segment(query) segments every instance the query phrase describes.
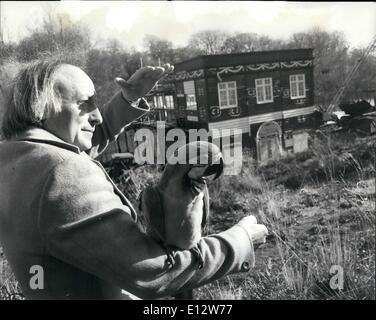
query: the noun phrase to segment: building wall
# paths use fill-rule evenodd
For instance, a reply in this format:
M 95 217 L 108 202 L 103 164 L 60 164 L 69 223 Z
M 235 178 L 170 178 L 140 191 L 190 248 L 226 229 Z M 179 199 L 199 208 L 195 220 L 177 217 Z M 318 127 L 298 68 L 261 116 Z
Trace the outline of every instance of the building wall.
M 292 132 L 300 132 L 314 127 L 313 115 L 314 109 L 314 97 L 313 64 L 312 50 L 288 50 L 285 51 L 231 55 L 207 56 L 195 58 L 177 65 L 175 77 L 171 81 L 175 83 L 177 112 L 179 116 L 179 124 L 186 128 L 205 128 L 209 130 L 218 129 L 241 129 L 243 133 L 243 141 L 250 147 L 256 147 L 255 137 L 261 124 L 268 121 L 276 121 L 282 129 L 282 146 L 294 145 Z M 238 107 L 228 108 L 219 108 L 219 96 L 218 83 L 236 81 Z M 272 87 L 273 101 L 266 103 L 257 103 L 255 79 L 272 78 Z M 291 98 L 290 87 L 290 75 L 305 74 L 305 97 L 296 99 Z M 197 110 L 186 110 L 186 102 L 184 94 L 184 81 L 194 80 L 197 105 Z
M 197 110 L 187 110 L 187 103 L 184 91 L 184 81 L 180 81 L 175 83 L 175 88 L 176 92 L 175 96 L 176 116 L 178 120 L 179 125 L 184 128 L 203 128 L 207 129 L 210 118 L 207 107 L 208 103 L 208 99 L 206 87 L 206 80 L 203 78 L 199 79 L 194 79 L 195 93 L 196 96 Z
M 215 77 L 211 77 L 207 79 L 208 101 L 208 108 L 210 116 L 209 121 L 212 122 L 228 120 L 236 118 L 259 115 L 279 111 L 310 107 L 314 104 L 313 95 L 313 72 L 312 68 L 301 68 L 297 69 L 266 72 L 259 72 L 237 75 L 233 75 L 222 77 L 223 82 L 236 81 L 237 85 L 238 106 L 240 110 L 224 109 L 218 111 L 219 106 L 218 87 L 219 80 Z M 273 102 L 257 104 L 255 80 L 261 78 L 272 78 L 273 84 Z M 298 99 L 290 99 L 290 83 L 289 76 L 295 74 L 304 74 L 306 86 L 306 97 Z
M 223 82 L 235 81 L 237 88 L 238 108 L 222 109 L 219 106 L 218 87 L 219 79 L 214 76 L 207 77 L 207 79 L 196 79 L 195 82 L 197 106 L 197 111 L 190 110 L 186 110 L 186 103 L 184 95 L 183 81 L 176 82 L 177 110 L 180 118 L 187 119 L 187 117 L 197 117 L 197 122 L 219 122 L 239 118 L 259 115 L 302 108 L 306 108 L 314 105 L 313 96 L 313 72 L 312 68 L 302 68 L 298 69 L 286 70 L 267 72 L 259 72 L 234 75 L 227 75 L 222 77 Z M 273 102 L 257 104 L 255 80 L 261 78 L 272 78 L 273 84 Z M 290 83 L 289 76 L 296 74 L 305 74 L 306 98 L 294 99 L 290 99 Z
M 207 108 L 209 116 L 209 122 L 220 122 L 226 120 L 231 120 L 249 116 L 249 113 L 247 104 L 246 85 L 246 75 L 232 75 L 230 76 L 226 76 L 223 81 L 236 81 L 237 88 L 238 108 L 224 109 L 220 109 L 219 104 L 218 90 L 218 86 L 219 80 L 215 77 L 211 77 L 207 79 L 207 91 L 208 101 Z
M 286 70 L 280 71 L 280 85 L 283 90 L 282 99 L 282 104 L 285 110 L 300 108 L 303 108 L 314 105 L 314 91 L 313 70 L 313 66 L 308 68 L 297 68 Z M 295 74 L 301 74 L 302 72 L 305 76 L 306 92 L 306 97 L 298 99 L 290 99 L 290 83 L 289 76 Z

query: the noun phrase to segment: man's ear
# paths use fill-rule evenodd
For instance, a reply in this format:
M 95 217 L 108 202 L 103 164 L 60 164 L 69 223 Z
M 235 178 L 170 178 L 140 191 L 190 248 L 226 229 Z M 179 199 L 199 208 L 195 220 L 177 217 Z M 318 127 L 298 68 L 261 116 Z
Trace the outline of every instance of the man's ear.
M 61 103 L 63 95 L 66 91 L 67 90 L 65 86 L 62 82 L 58 81 L 56 82 L 55 83 L 53 89 L 56 100 L 57 98 Z
M 54 84 L 54 89 L 55 93 L 59 94 L 60 95 L 61 95 L 67 90 L 65 85 L 64 84 L 61 80 L 56 80 Z

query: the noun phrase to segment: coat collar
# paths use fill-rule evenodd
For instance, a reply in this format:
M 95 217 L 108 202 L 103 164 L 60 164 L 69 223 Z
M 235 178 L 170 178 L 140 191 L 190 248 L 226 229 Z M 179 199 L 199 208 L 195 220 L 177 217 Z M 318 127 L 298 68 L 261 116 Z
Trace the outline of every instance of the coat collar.
M 101 168 L 115 189 L 117 194 L 121 197 L 123 202 L 130 208 L 131 215 L 136 222 L 137 220 L 137 214 L 130 201 L 123 194 L 109 176 L 101 164 L 97 161 L 93 159 L 85 152 L 81 152 L 77 146 L 67 143 L 50 132 L 44 129 L 36 127 L 27 129 L 10 140 L 13 141 L 28 141 L 48 144 L 63 148 L 84 156 L 91 159 L 94 162 Z
M 34 127 L 35 128 L 30 128 L 19 134 L 11 140 L 16 141 L 30 141 L 44 143 L 54 145 L 74 152 L 78 154 L 81 153 L 78 147 L 74 145 L 68 143 L 64 141 L 55 135 L 48 131 L 42 128 Z

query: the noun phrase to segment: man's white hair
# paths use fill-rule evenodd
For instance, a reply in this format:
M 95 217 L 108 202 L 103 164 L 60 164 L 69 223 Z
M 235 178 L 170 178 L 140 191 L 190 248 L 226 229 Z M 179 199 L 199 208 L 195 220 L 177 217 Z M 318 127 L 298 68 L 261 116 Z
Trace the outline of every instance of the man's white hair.
M 56 79 L 55 74 L 58 68 L 65 63 L 59 58 L 43 58 L 25 63 L 15 62 L 10 62 L 1 67 L 1 74 L 4 79 L 0 79 L 0 87 L 3 100 L 1 108 L 5 108 L 5 111 L 2 123 L 2 132 L 5 138 L 9 139 L 21 132 L 30 127 L 41 127 L 44 121 L 52 115 L 61 111 L 61 99 L 58 91 L 55 87 L 55 83 Z

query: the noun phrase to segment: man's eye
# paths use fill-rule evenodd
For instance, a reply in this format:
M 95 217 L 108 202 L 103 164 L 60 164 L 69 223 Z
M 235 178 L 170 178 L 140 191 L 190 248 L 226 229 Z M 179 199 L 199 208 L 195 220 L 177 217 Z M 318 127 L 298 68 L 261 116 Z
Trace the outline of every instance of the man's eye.
M 94 96 L 92 96 L 85 100 L 79 100 L 77 103 L 78 106 L 81 107 L 92 109 L 95 109 L 96 107 L 95 99 Z
M 84 101 L 80 101 L 79 100 L 78 105 L 80 108 L 84 108 L 85 110 L 87 109 L 91 109 L 92 107 L 93 106 L 89 103 L 90 102 L 86 100 Z
M 90 112 L 96 108 L 96 105 L 92 102 L 94 101 L 88 100 L 82 100 L 84 101 L 79 101 L 78 103 L 78 107 L 83 110 Z

